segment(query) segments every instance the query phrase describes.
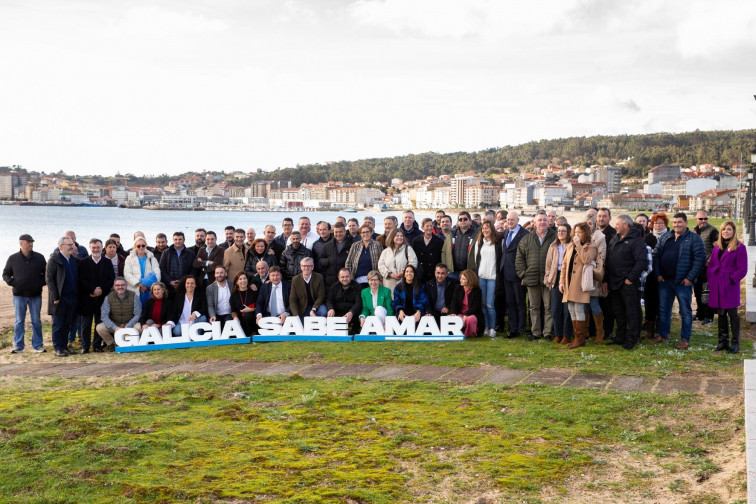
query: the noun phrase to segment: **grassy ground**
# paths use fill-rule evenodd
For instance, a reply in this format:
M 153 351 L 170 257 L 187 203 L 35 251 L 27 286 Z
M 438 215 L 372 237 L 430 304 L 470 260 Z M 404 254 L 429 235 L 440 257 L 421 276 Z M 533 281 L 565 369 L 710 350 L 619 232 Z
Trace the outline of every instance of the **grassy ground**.
M 189 502 L 202 503 L 251 503 L 544 502 L 733 502 L 742 497 L 745 474 L 725 469 L 723 455 L 742 457 L 742 412 L 732 412 L 732 404 L 686 395 L 627 394 L 535 386 L 503 387 L 490 386 L 460 387 L 443 384 L 328 380 L 233 378 L 179 375 L 144 377 L 118 383 L 105 380 L 28 379 L 3 382 L 0 397 L 0 453 L 4 469 L 0 474 L 0 501 L 20 503 L 137 503 Z

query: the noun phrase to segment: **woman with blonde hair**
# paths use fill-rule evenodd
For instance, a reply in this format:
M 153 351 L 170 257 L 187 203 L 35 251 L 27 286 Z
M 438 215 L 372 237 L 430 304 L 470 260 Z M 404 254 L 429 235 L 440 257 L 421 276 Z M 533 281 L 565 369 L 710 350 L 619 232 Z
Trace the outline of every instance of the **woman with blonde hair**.
M 596 248 L 591 242 L 591 231 L 589 226 L 585 222 L 576 224 L 573 233 L 573 239 L 565 251 L 563 263 L 563 271 L 560 281 L 560 290 L 563 294 L 563 302 L 568 302 L 568 309 L 572 322 L 574 334 L 574 340 L 568 348 L 573 349 L 584 345 L 588 331 L 586 316 L 586 306 L 590 301 L 590 289 L 584 290 L 583 274 L 586 267 L 591 264 L 595 265 L 596 258 L 598 253 Z M 588 283 L 593 287 L 593 278 L 592 273 Z
M 153 283 L 161 281 L 161 274 L 159 264 L 153 253 L 147 249 L 147 243 L 144 237 L 138 236 L 134 242 L 134 247 L 125 261 L 123 275 L 127 282 L 127 289 L 133 292 L 140 296 L 140 300 L 143 305 L 149 297 L 149 291 Z
M 390 232 L 385 241 L 387 247 L 382 251 L 378 263 L 378 269 L 383 278 L 383 285 L 391 290 L 393 296 L 394 290 L 402 279 L 407 265 L 411 265 L 417 268 L 418 262 L 416 254 L 406 239 L 404 233 L 399 228 L 395 228 Z
M 747 272 L 747 251 L 745 245 L 738 240 L 735 222 L 727 221 L 721 224 L 719 238 L 712 250 L 707 269 L 707 274 L 710 292 L 709 299 L 709 307 L 718 310 L 718 344 L 715 351 L 727 350 L 731 353 L 739 352 L 740 320 L 737 311 L 741 304 L 740 291 L 740 285 Z M 732 338 L 730 342 L 728 332 L 728 317 Z

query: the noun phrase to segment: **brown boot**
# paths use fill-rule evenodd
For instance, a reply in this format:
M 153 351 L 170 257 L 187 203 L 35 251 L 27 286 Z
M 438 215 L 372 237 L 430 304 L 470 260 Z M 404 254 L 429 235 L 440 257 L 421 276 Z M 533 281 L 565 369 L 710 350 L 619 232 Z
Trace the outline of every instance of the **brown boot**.
M 572 338 L 568 336 L 564 336 L 562 339 L 561 344 L 564 345 L 568 345 L 572 342 Z M 575 321 L 572 321 L 573 333 L 574 335 L 575 331 Z
M 595 322 L 596 328 L 596 337 L 594 343 L 600 343 L 604 338 L 604 330 L 603 323 L 604 319 L 604 315 L 605 314 L 601 313 L 593 316 Z M 587 325 L 587 320 L 586 323 Z
M 564 337 L 559 336 L 555 336 L 553 340 L 553 342 L 558 344 L 562 342 L 563 338 Z
M 653 339 L 654 337 L 655 321 L 646 321 L 645 324 L 645 332 L 642 337 L 644 339 Z
M 575 336 L 574 341 L 567 347 L 570 349 L 574 349 L 585 345 L 586 336 L 587 332 L 587 321 L 575 321 Z

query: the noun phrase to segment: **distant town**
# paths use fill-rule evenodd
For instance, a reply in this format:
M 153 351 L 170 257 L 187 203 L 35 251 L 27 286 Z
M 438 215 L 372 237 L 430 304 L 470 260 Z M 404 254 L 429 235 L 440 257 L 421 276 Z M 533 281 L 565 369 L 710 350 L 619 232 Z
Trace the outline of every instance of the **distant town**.
M 239 185 L 250 174 L 244 173 L 208 172 L 177 177 L 164 185 L 130 185 L 127 177 L 111 177 L 94 182 L 84 177 L 38 173 L 16 167 L 0 167 L 0 202 L 5 204 L 102 206 L 116 206 L 151 209 L 196 210 L 304 211 L 321 210 L 348 211 L 355 210 L 384 211 L 410 209 L 439 209 L 500 207 L 528 212 L 547 207 L 566 210 L 599 207 L 631 211 L 677 210 L 692 211 L 705 210 L 718 217 L 737 217 L 741 213 L 745 192 L 746 165 L 735 165 L 727 169 L 710 164 L 685 167 L 678 165 L 660 165 L 649 170 L 647 178 L 623 178 L 623 163 L 607 166 L 573 167 L 567 162 L 557 165 L 553 164 L 526 172 L 507 171 L 494 175 L 469 172 L 415 180 L 376 181 L 372 184 L 358 184 L 333 181 L 292 187 L 291 181 L 257 181 Z

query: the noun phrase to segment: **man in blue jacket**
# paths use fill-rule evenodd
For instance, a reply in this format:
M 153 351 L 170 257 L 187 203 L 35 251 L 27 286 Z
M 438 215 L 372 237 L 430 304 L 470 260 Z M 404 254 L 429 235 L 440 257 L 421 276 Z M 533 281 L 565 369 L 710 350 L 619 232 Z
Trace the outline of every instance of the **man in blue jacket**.
M 670 330 L 672 304 L 677 298 L 682 324 L 678 349 L 688 348 L 692 331 L 692 303 L 693 285 L 706 260 L 704 243 L 700 237 L 688 229 L 686 214 L 681 212 L 673 216 L 673 228 L 661 236 L 653 253 L 653 270 L 659 282 L 659 290 L 660 306 L 658 318 L 658 330 L 660 335 L 651 343 L 660 343 L 667 340 Z

